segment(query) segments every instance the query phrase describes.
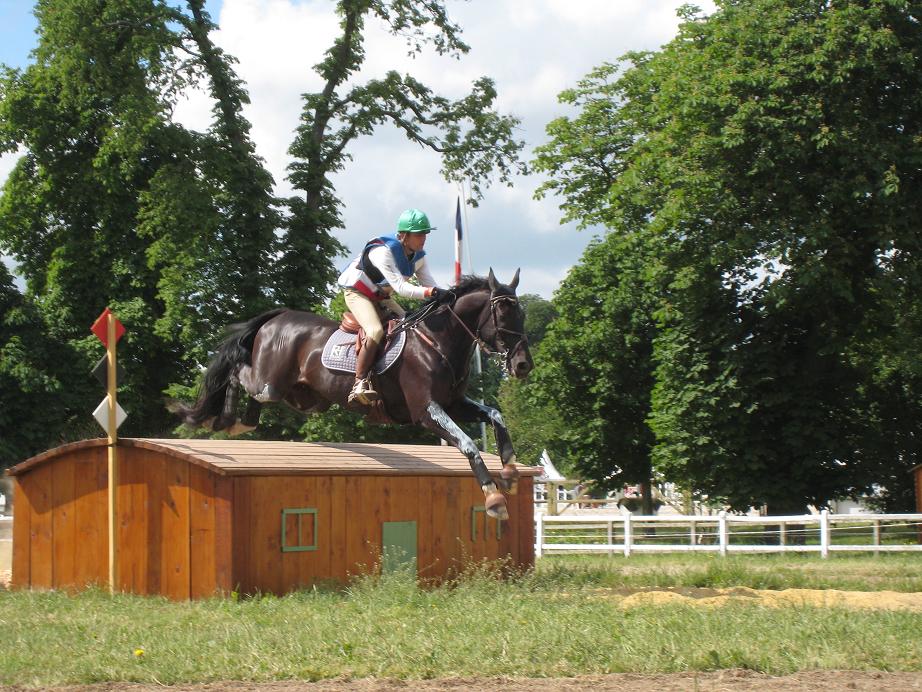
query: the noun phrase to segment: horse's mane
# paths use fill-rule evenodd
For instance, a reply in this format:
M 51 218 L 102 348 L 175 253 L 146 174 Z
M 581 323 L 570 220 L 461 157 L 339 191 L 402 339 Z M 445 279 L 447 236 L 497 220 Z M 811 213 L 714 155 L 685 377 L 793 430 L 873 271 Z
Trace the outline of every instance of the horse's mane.
M 489 279 L 474 275 L 462 275 L 457 284 L 446 289 L 453 295 L 452 302 L 461 297 L 480 290 L 490 290 Z M 431 309 L 437 304 L 445 301 L 438 301 L 433 298 L 429 298 L 422 305 L 406 315 L 403 322 L 411 322 L 415 319 L 426 319 L 431 316 L 441 320 L 443 316 L 430 315 Z
M 489 289 L 489 282 L 487 278 L 474 275 L 463 275 L 457 284 L 448 289 L 453 292 L 457 298 L 477 290 Z

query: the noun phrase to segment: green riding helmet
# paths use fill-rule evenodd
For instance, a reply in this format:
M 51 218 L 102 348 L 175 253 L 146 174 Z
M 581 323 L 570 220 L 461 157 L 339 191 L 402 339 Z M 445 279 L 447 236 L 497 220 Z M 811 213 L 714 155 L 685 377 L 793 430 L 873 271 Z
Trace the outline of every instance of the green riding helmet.
M 428 218 L 426 214 L 420 210 L 411 208 L 404 211 L 399 217 L 397 227 L 397 232 L 418 233 L 428 233 L 436 228 L 431 226 Z

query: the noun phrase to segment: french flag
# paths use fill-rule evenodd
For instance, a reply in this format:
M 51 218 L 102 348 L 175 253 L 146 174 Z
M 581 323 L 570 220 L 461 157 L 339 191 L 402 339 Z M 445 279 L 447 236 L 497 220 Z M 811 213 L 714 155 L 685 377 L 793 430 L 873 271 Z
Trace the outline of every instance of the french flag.
M 458 197 L 456 209 L 455 230 L 455 282 L 456 286 L 460 282 L 461 274 L 462 240 L 462 221 L 461 214 L 460 197 Z

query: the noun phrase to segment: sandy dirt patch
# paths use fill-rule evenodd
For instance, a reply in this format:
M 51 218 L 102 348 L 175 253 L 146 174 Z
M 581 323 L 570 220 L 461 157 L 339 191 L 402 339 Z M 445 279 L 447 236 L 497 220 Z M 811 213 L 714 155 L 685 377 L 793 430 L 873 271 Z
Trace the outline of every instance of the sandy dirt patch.
M 726 589 L 698 588 L 654 588 L 638 590 L 599 590 L 599 596 L 603 598 L 620 599 L 620 605 L 625 608 L 667 604 L 692 604 L 705 607 L 717 607 L 732 603 L 754 603 L 774 607 L 810 606 L 884 610 L 905 610 L 922 612 L 922 593 L 912 592 L 879 591 L 869 592 L 806 589 L 766 590 L 757 590 L 744 587 L 735 587 Z

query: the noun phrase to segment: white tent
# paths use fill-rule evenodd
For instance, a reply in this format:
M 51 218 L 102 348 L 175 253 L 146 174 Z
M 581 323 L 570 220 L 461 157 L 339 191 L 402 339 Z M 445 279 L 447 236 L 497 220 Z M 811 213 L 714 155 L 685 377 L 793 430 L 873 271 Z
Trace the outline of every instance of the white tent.
M 564 481 L 565 477 L 558 471 L 552 462 L 546 450 L 544 448 L 538 463 L 543 468 L 543 473 L 535 478 L 535 483 L 545 483 L 551 481 Z

